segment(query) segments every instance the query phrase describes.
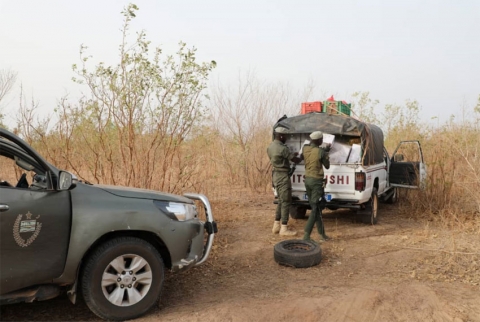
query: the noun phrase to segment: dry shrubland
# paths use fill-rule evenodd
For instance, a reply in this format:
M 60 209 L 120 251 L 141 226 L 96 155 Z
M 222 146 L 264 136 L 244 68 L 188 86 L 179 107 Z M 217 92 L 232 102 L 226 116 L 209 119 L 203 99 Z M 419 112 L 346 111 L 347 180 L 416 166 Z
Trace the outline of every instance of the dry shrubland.
M 271 170 L 265 149 L 271 140 L 272 126 L 282 115 L 298 115 L 301 102 L 312 98 L 312 88 L 296 93 L 286 84 L 262 81 L 251 74 L 241 76 L 235 88 L 215 84 L 207 91 L 208 77 L 216 62 L 197 63 L 194 48 L 189 50 L 183 42 L 175 55 L 165 56 L 160 49 L 149 50 L 150 42 L 146 40 L 145 32 L 139 32 L 133 42 L 129 43 L 128 28 L 136 7 L 131 5 L 122 12 L 125 16 L 118 65 L 106 66 L 102 63 L 92 67 L 84 45 L 81 49 L 81 64 L 72 66 L 77 78 L 73 80 L 85 89 L 85 95 L 74 103 L 66 97 L 60 99 L 53 117 L 38 119 L 35 115 L 37 104 L 33 99 L 28 105 L 23 95 L 16 113 L 17 124 L 14 130 L 57 167 L 74 172 L 79 179 L 95 183 L 123 185 L 179 193 L 194 191 L 206 194 L 214 201 L 227 195 L 238 196 L 238 188 L 254 193 L 268 191 L 271 185 Z M 352 96 L 353 110 L 357 116 L 368 122 L 380 124 L 385 132 L 385 145 L 391 153 L 400 140 L 419 139 L 422 145 L 425 161 L 428 167 L 428 183 L 425 191 L 406 191 L 402 193 L 401 210 L 410 212 L 412 216 L 422 215 L 446 225 L 480 232 L 480 101 L 467 118 L 433 126 L 421 122 L 419 116 L 420 107 L 416 101 L 408 101 L 403 105 L 385 105 L 382 111 L 378 111 L 378 101 L 371 100 L 368 93 L 356 93 Z
M 59 167 L 76 173 L 80 179 L 96 183 L 114 184 L 161 190 L 176 193 L 195 191 L 204 193 L 214 200 L 238 195 L 238 190 L 257 192 L 269 191 L 271 171 L 265 150 L 270 141 L 272 126 L 288 107 L 289 100 L 282 101 L 282 87 L 271 87 L 265 85 L 246 89 L 242 93 L 254 91 L 245 96 L 220 90 L 210 100 L 210 115 L 189 129 L 188 135 L 180 138 L 175 134 L 144 131 L 151 125 L 139 124 L 132 128 L 125 128 L 118 124 L 112 124 L 109 129 L 99 128 L 92 123 L 78 122 L 76 118 L 69 118 L 64 109 L 59 111 L 59 121 L 48 131 L 28 117 L 16 130 L 51 162 Z M 428 184 L 424 191 L 401 191 L 401 210 L 411 213 L 412 217 L 425 216 L 444 225 L 480 232 L 480 129 L 478 123 L 465 120 L 461 122 L 453 122 L 439 126 L 427 126 L 419 123 L 399 125 L 386 132 L 386 146 L 391 154 L 400 140 L 420 139 L 428 173 Z
M 414 213 L 423 213 L 447 226 L 460 228 L 464 230 L 472 230 L 480 233 L 480 128 L 478 120 L 446 124 L 440 127 L 432 128 L 427 127 L 419 133 L 428 170 L 428 185 L 424 191 L 410 191 L 406 200 Z

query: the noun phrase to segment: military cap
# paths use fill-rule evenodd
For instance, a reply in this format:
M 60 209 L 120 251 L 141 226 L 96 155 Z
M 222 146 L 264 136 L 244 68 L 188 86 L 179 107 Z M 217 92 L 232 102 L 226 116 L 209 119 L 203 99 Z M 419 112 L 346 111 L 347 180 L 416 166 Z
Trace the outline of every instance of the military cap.
M 275 128 L 275 133 L 284 134 L 288 133 L 288 130 L 286 128 L 282 127 L 279 127 Z
M 313 140 L 317 140 L 323 138 L 323 133 L 320 131 L 316 131 L 310 134 L 310 138 Z

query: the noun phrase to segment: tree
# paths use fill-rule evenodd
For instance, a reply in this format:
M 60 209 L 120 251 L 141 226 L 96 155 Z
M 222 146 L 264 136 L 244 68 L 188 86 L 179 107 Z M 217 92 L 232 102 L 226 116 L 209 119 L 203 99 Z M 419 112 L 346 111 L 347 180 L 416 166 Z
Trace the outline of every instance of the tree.
M 93 69 L 88 66 L 92 57 L 87 55 L 87 47 L 82 45 L 80 50 L 81 64 L 72 66 L 76 75 L 73 79 L 76 83 L 86 86 L 87 91 L 78 104 L 71 104 L 66 100 L 61 100 L 58 110 L 60 120 L 53 133 L 64 139 L 59 141 L 69 145 L 60 148 L 66 153 L 63 158 L 76 161 L 76 170 L 90 180 L 97 182 L 126 185 L 175 192 L 179 192 L 192 184 L 192 173 L 200 168 L 198 159 L 192 158 L 192 152 L 185 148 L 185 143 L 193 127 L 202 122 L 206 112 L 204 102 L 207 97 L 204 93 L 210 71 L 216 66 L 216 62 L 196 63 L 196 48 L 188 48 L 182 41 L 176 54 L 164 57 L 162 50 L 157 47 L 152 52 L 145 31 L 138 32 L 133 43 L 129 43 L 129 26 L 138 8 L 135 4 L 129 4 L 122 12 L 124 19 L 122 30 L 122 39 L 119 49 L 119 62 L 111 67 L 99 62 Z M 77 150 L 77 146 L 87 147 L 82 151 Z
M 273 126 L 283 114 L 294 115 L 298 113 L 300 104 L 299 95 L 293 95 L 288 84 L 270 83 L 260 80 L 250 71 L 239 77 L 235 88 L 219 87 L 214 88 L 212 96 L 212 103 L 214 118 L 214 129 L 221 134 L 217 142 L 218 146 L 218 160 L 227 173 L 226 180 L 231 184 L 240 184 L 256 191 L 264 189 L 271 180 L 270 164 L 265 150 L 272 139 Z M 305 95 L 309 89 L 300 94 Z
M 480 118 L 480 96 L 479 94 L 478 99 L 476 105 L 473 110 L 474 111 L 475 119 L 476 117 L 476 122 L 475 122 L 477 126 L 478 126 Z
M 2 103 L 5 98 L 9 93 L 12 89 L 16 81 L 17 77 L 17 73 L 12 71 L 8 69 L 1 69 L 0 72 L 0 125 L 2 125 L 3 127 L 2 121 L 4 117 L 3 113 L 1 113 L 3 108 Z
M 378 120 L 376 110 L 377 105 L 379 104 L 379 100 L 371 100 L 369 92 L 356 92 L 352 94 L 352 105 L 353 115 L 357 117 L 361 120 L 368 123 L 377 124 Z

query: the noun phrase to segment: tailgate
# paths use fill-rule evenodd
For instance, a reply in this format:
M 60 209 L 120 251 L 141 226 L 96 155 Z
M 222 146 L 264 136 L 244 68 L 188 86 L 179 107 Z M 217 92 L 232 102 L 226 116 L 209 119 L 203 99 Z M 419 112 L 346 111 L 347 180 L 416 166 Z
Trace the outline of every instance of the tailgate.
M 325 170 L 326 183 L 326 187 L 325 192 L 330 194 L 355 195 L 355 168 L 344 165 L 331 165 L 329 170 Z
M 327 181 L 325 193 L 331 194 L 331 198 L 344 199 L 351 199 L 355 192 L 355 170 L 359 165 L 355 163 L 340 163 L 339 159 L 345 162 L 350 152 L 351 144 L 359 142 L 360 138 L 337 138 L 331 151 L 330 160 L 331 164 L 329 169 L 324 169 Z M 294 173 L 291 178 L 292 188 L 292 196 L 297 197 L 301 200 L 306 200 L 304 181 L 305 167 L 304 160 L 297 165 Z M 291 134 L 286 142 L 291 152 L 296 152 L 300 153 L 305 140 L 309 140 L 308 134 Z
M 326 193 L 332 194 L 332 198 L 341 198 L 339 199 L 350 198 L 355 194 L 355 168 L 345 165 L 331 165 L 329 170 L 325 170 L 326 184 L 325 194 Z M 292 195 L 297 197 L 301 200 L 306 200 L 305 193 L 304 177 L 305 169 L 304 164 L 299 164 L 291 178 L 292 188 Z

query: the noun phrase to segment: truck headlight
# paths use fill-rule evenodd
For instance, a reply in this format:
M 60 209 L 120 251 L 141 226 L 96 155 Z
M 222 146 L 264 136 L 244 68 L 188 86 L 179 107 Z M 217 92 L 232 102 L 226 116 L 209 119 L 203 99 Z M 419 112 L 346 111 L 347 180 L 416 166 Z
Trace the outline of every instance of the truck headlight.
M 197 218 L 198 215 L 196 207 L 194 204 L 189 204 L 173 202 L 158 201 L 154 201 L 155 206 L 159 209 L 169 217 L 174 220 L 183 221 L 191 220 L 192 219 Z

